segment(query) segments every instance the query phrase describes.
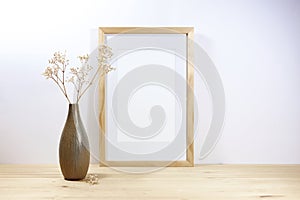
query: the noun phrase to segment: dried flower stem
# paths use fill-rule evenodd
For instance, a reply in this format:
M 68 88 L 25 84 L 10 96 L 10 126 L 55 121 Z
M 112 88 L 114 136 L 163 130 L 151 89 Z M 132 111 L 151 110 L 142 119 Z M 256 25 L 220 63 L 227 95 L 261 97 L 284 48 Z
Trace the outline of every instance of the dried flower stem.
M 67 100 L 69 103 L 70 105 L 71 103 L 71 102 L 67 94 L 66 89 L 64 86 L 62 89 L 62 87 L 56 79 L 55 81 L 55 79 L 52 75 L 51 79 L 57 84 L 64 95 L 67 99 Z M 58 80 L 60 80 L 59 77 Z

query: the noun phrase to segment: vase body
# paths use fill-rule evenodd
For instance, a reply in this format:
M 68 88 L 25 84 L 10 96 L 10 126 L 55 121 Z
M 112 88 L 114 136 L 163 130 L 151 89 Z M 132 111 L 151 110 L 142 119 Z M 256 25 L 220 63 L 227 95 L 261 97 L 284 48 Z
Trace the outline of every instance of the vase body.
M 84 179 L 87 173 L 89 167 L 90 157 L 89 144 L 87 135 L 80 116 L 78 104 L 69 104 L 68 116 L 61 136 L 59 147 L 59 157 L 60 167 L 63 175 L 66 180 L 79 180 Z

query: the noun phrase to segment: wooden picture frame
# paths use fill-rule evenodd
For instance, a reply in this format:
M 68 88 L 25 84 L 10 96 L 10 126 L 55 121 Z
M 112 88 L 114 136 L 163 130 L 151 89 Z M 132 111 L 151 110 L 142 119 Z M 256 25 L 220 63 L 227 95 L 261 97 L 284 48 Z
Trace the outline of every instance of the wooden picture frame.
M 100 166 L 133 167 L 131 166 L 140 167 L 151 167 L 166 166 L 179 167 L 194 166 L 194 93 L 193 95 L 194 87 L 194 69 L 191 62 L 186 61 L 186 76 L 187 84 L 192 90 L 187 90 L 186 113 L 186 144 L 187 146 L 185 160 L 165 161 L 110 161 L 106 160 L 105 145 L 105 140 L 106 128 L 106 98 L 105 94 L 106 86 L 106 77 L 101 78 L 99 82 L 99 104 L 100 108 L 99 119 L 100 129 L 101 127 L 100 136 Z M 189 61 L 193 58 L 193 49 L 190 42 L 193 38 L 194 32 L 194 27 L 99 27 L 99 45 L 105 43 L 105 34 L 128 34 L 126 33 L 134 34 L 185 34 L 187 38 L 186 39 L 186 47 L 187 53 L 186 55 Z

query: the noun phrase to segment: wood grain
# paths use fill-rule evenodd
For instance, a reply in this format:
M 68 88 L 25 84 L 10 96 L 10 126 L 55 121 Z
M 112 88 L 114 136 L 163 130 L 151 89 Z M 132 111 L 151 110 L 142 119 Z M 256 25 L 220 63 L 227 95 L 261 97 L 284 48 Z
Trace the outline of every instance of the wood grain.
M 99 144 L 100 150 L 99 148 L 100 154 L 100 166 L 105 166 L 105 163 L 101 162 L 105 160 L 105 142 L 106 122 L 106 116 L 105 118 L 106 112 L 106 75 L 105 75 L 101 77 L 100 76 L 99 85 L 99 122 L 100 128 L 99 133 L 100 131 L 99 142 L 100 146 Z M 99 42 L 98 45 L 101 45 L 105 44 L 105 35 L 101 28 L 99 28 L 99 33 L 98 38 Z
M 63 179 L 58 166 L 42 165 L 0 165 L 0 199 L 72 199 L 143 199 L 147 200 L 152 199 L 159 199 L 164 200 L 169 199 L 182 200 L 199 199 L 230 200 L 234 199 L 241 200 L 256 200 L 260 199 L 289 200 L 300 200 L 300 165 L 202 165 L 195 167 L 186 168 L 178 167 L 174 168 L 170 167 L 148 174 L 124 174 L 105 167 L 98 167 L 94 165 L 90 167 L 89 173 L 98 174 L 99 178 L 99 182 L 95 185 L 91 185 L 83 181 L 70 182 Z
M 191 27 L 100 27 L 101 31 L 107 34 L 182 34 L 186 34 L 193 30 L 195 28 Z
M 187 163 L 188 161 L 191 166 L 194 166 L 194 70 L 193 61 L 194 57 L 193 52 L 193 45 L 194 44 L 189 41 L 193 41 L 194 35 L 194 28 L 191 28 L 187 34 L 187 39 L 186 43 L 187 53 L 186 60 L 187 72 L 186 76 L 187 84 L 187 94 L 186 115 L 187 127 L 186 125 L 187 131 L 186 129 L 187 134 L 186 147 L 187 145 L 186 157 Z

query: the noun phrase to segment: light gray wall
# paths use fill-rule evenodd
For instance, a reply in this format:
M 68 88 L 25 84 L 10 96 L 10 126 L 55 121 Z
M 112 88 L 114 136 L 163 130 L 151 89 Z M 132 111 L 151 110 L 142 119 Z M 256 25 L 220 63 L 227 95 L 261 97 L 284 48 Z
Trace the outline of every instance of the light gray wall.
M 226 118 L 221 139 L 212 153 L 203 160 L 199 160 L 199 152 L 204 139 L 205 132 L 208 128 L 211 111 L 209 94 L 199 76 L 195 77 L 197 98 L 202 102 L 200 110 L 200 135 L 195 144 L 196 153 L 195 157 L 196 163 L 300 163 L 300 59 L 299 55 L 300 49 L 300 1 L 294 0 L 231 1 L 187 0 L 155 0 L 143 1 L 139 0 L 75 1 L 17 1 L 13 0 L 1 3 L 0 12 L 0 116 L 0 163 L 58 163 L 58 142 L 67 112 L 67 103 L 54 84 L 47 81 L 41 76 L 48 59 L 54 51 L 66 49 L 70 58 L 91 51 L 97 42 L 97 27 L 102 26 L 195 26 L 195 39 L 207 52 L 214 62 L 223 81 L 226 97 Z M 90 137 L 93 148 L 97 149 L 97 135 Z M 89 115 L 84 110 L 83 115 L 87 122 Z

